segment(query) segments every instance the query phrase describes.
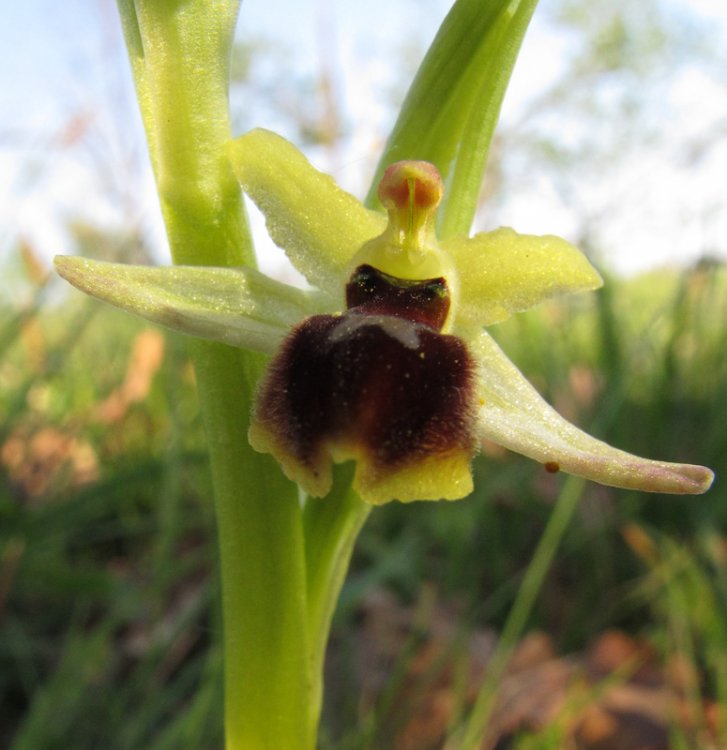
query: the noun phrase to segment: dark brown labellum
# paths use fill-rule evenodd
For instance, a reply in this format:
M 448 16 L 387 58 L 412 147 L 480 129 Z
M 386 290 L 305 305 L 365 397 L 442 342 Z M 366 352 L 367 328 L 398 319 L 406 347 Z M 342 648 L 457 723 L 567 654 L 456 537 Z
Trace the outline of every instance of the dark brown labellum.
M 468 464 L 475 451 L 475 366 L 462 339 L 441 333 L 450 305 L 445 279 L 414 281 L 395 279 L 365 264 L 355 271 L 346 289 L 349 308 L 343 315 L 319 315 L 306 319 L 291 332 L 270 366 L 258 395 L 251 436 L 254 447 L 273 453 L 289 475 L 313 494 L 325 494 L 330 487 L 331 461 L 358 460 L 356 485 L 376 503 L 393 498 L 387 491 L 403 499 L 415 499 L 417 492 L 428 493 L 427 500 L 442 496 L 461 497 L 471 479 Z
M 474 415 L 472 411 L 473 365 L 463 342 L 454 336 L 443 335 L 419 324 L 394 320 L 395 328 L 391 329 L 386 318 L 374 318 L 348 313 L 343 316 L 315 316 L 304 321 L 290 336 L 271 366 L 258 401 L 256 417 L 280 436 L 288 451 L 300 462 L 312 468 L 319 461 L 326 441 L 347 445 L 361 449 L 378 468 L 385 470 L 433 453 L 440 453 L 457 448 L 473 452 L 473 429 Z

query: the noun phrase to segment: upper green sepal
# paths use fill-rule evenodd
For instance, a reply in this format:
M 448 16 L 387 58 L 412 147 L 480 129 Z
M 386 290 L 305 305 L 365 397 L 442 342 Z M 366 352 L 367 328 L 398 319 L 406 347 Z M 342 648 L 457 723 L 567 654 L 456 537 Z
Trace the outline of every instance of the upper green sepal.
M 65 279 L 84 292 L 151 321 L 183 333 L 269 354 L 274 352 L 291 327 L 314 312 L 333 311 L 336 306 L 333 300 L 320 291 L 306 291 L 278 282 L 251 268 L 224 268 L 187 266 L 153 267 L 117 264 L 70 256 L 55 257 L 55 269 Z
M 264 129 L 256 129 L 230 143 L 228 155 L 233 171 L 245 191 L 265 215 L 269 233 L 276 244 L 283 248 L 296 269 L 313 285 L 333 295 L 341 293 L 349 263 L 354 255 L 365 242 L 382 233 L 387 220 L 381 215 L 364 207 L 359 200 L 336 185 L 331 177 L 315 169 L 301 152 L 284 138 Z

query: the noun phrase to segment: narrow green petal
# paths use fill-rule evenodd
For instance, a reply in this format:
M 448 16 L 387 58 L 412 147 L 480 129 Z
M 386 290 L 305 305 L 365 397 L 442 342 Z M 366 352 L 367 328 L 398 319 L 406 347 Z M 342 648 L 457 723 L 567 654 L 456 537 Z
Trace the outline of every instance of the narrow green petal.
M 367 209 L 355 197 L 338 187 L 331 177 L 315 169 L 298 149 L 281 137 L 269 131 L 257 129 L 233 141 L 229 148 L 229 157 L 234 171 L 243 188 L 266 217 L 268 232 L 276 244 L 283 248 L 295 267 L 311 284 L 332 294 L 342 293 L 347 267 L 354 255 L 365 242 L 380 234 L 386 225 L 386 219 L 381 215 Z
M 319 292 L 307 292 L 278 282 L 251 268 L 219 268 L 190 266 L 150 267 L 101 262 L 79 257 L 59 256 L 54 260 L 57 272 L 77 288 L 97 298 L 171 329 L 187 334 L 269 354 L 274 352 L 292 325 L 315 312 L 333 311 L 332 300 Z
M 565 293 L 596 289 L 602 285 L 601 277 L 581 252 L 563 239 L 551 235 L 539 236 L 519 234 L 511 229 L 503 227 L 493 231 L 479 234 L 469 239 L 455 238 L 442 243 L 442 247 L 460 271 L 457 324 L 464 326 L 473 325 L 483 326 L 503 321 L 513 313 L 528 309 L 551 297 Z
M 715 476 L 710 469 L 701 466 L 661 462 L 638 457 L 617 449 L 583 432 L 564 419 L 545 402 L 489 335 L 482 332 L 469 343 L 482 368 L 482 385 L 481 436 L 542 463 L 555 470 L 560 470 L 611 486 L 653 492 L 677 494 L 701 494 L 708 490 Z

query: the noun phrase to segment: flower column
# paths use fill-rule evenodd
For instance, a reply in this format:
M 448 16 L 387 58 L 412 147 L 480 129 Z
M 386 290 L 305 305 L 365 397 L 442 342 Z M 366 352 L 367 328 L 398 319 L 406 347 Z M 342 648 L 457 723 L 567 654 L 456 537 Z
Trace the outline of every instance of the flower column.
M 311 681 L 305 610 L 305 580 L 301 514 L 296 487 L 284 479 L 270 458 L 253 452 L 246 443 L 251 397 L 259 366 L 252 354 L 212 342 L 192 340 L 190 346 L 196 370 L 211 459 L 219 537 L 224 626 L 226 750 L 313 748 L 317 718 L 308 699 Z M 231 137 L 228 98 L 229 58 L 239 3 L 234 0 L 118 0 L 119 7 L 171 250 L 174 263 L 211 266 L 254 265 L 254 257 L 238 184 L 229 168 L 224 147 Z

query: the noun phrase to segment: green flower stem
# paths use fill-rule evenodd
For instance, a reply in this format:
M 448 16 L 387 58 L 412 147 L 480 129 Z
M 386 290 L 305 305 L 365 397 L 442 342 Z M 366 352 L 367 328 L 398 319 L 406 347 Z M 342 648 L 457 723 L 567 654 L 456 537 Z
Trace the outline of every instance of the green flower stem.
M 229 57 L 240 0 L 118 0 L 127 45 L 173 259 L 178 264 L 226 266 L 243 264 L 254 265 L 254 255 L 243 209 L 239 186 L 227 162 L 225 147 L 231 138 L 228 98 Z
M 242 351 L 211 342 L 193 341 L 190 348 L 196 367 L 201 407 L 208 435 L 219 535 L 225 657 L 225 714 L 227 750 L 308 750 L 314 747 L 317 716 L 308 700 L 311 683 L 305 598 L 306 584 L 301 510 L 296 487 L 284 479 L 271 459 L 253 452 L 246 441 L 252 395 L 260 364 Z M 228 103 L 229 57 L 239 2 L 224 0 L 118 0 L 172 255 L 176 263 L 222 266 L 255 263 L 239 187 L 227 163 L 225 145 L 231 139 Z
M 221 574 L 225 661 L 225 721 L 227 750 L 313 749 L 318 715 L 309 702 L 311 681 L 305 615 L 305 589 L 301 515 L 297 489 L 283 478 L 276 464 L 268 457 L 250 451 L 247 442 L 249 403 L 241 398 L 242 409 L 233 400 L 249 389 L 252 379 L 240 365 L 241 353 L 222 346 L 195 341 L 192 351 L 197 369 L 200 399 L 206 424 L 214 480 Z

